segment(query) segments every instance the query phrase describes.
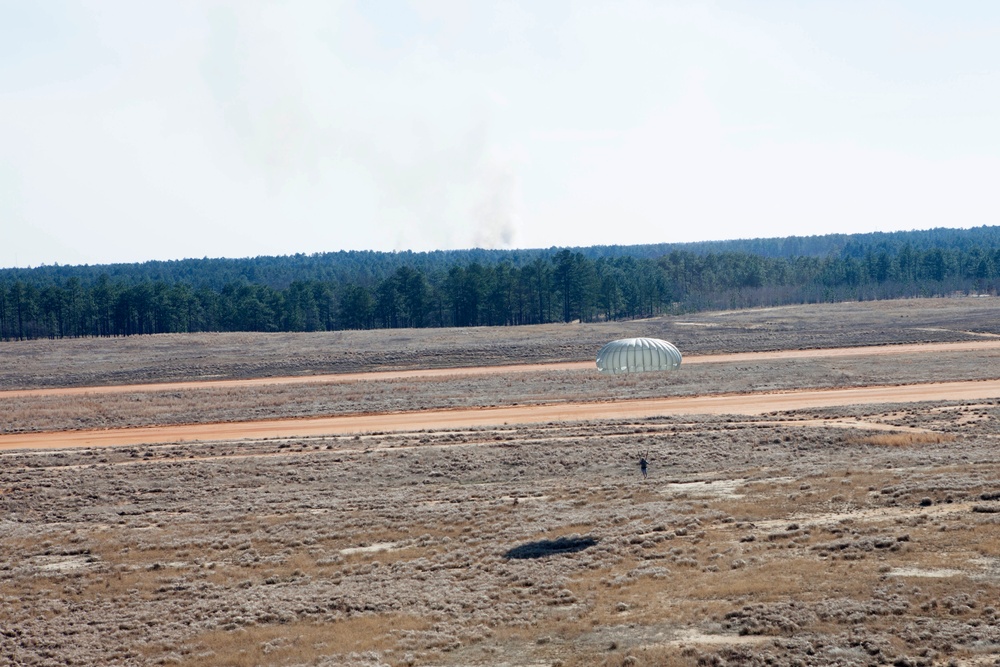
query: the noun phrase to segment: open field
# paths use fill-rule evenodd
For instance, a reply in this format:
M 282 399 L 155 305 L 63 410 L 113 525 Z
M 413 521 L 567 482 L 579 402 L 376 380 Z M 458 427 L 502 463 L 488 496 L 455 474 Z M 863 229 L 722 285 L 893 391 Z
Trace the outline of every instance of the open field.
M 0 390 L 277 376 L 593 360 L 602 344 L 617 337 L 656 336 L 676 343 L 685 355 L 994 339 L 1000 336 L 997 298 L 941 298 L 880 302 L 858 302 L 696 314 L 639 321 L 586 324 L 547 325 L 532 327 L 348 331 L 300 334 L 184 334 L 119 338 L 20 341 L 0 346 Z
M 286 378 L 231 380 L 221 387 L 212 382 L 132 387 L 46 389 L 0 392 L 0 447 L 7 439 L 2 434 L 264 420 L 312 418 L 334 416 L 371 416 L 399 412 L 585 403 L 707 395 L 933 383 L 945 378 L 960 381 L 995 380 L 1000 374 L 1000 341 L 978 341 L 814 350 L 803 353 L 750 353 L 696 356 L 685 360 L 684 373 L 608 376 L 597 373 L 593 361 L 519 367 L 443 369 L 425 374 L 395 377 L 396 373 L 345 374 L 304 379 Z
M 288 417 L 347 416 L 366 413 L 585 404 L 570 421 L 367 431 L 362 433 L 0 452 L 0 664 L 351 665 L 802 665 L 809 664 L 990 665 L 1000 661 L 1000 458 L 1000 392 L 971 400 L 918 400 L 887 389 L 876 402 L 792 410 L 787 405 L 759 414 L 689 412 L 622 418 L 594 417 L 614 399 L 712 400 L 720 393 L 759 399 L 765 392 L 1000 379 L 995 347 L 943 350 L 799 357 L 745 357 L 684 366 L 674 375 L 604 377 L 581 368 L 351 381 L 55 396 L 9 396 L 0 400 L 6 433 Z M 589 358 L 559 333 L 576 328 L 589 341 L 617 327 L 625 336 L 708 329 L 701 354 L 844 346 L 984 340 L 1000 333 L 995 299 L 944 299 L 725 313 L 612 325 L 571 325 L 539 331 L 476 330 L 458 358 L 465 366 L 475 350 L 510 350 L 543 339 L 534 362 L 569 362 Z M 140 381 L 175 381 L 212 374 L 230 378 L 343 371 L 317 363 L 319 343 L 308 335 L 282 338 L 263 358 L 213 351 L 206 338 L 157 337 L 120 341 L 37 341 L 1 346 L 3 363 L 20 369 L 2 385 L 11 388 L 56 387 L 61 365 L 70 386 L 116 382 L 114 357 Z M 432 341 L 434 332 L 362 332 L 373 349 L 393 349 L 393 336 Z M 461 332 L 443 332 L 426 367 L 441 367 Z M 400 362 L 371 363 L 366 370 L 413 368 L 424 362 L 398 348 Z M 650 477 L 643 480 L 636 464 L 638 451 L 649 451 Z M 160 371 L 154 362 L 168 347 L 176 362 Z M 46 367 L 53 377 L 33 379 L 28 369 Z M 288 348 L 286 367 L 277 363 L 279 346 Z M 62 361 L 43 359 L 46 344 Z M 511 363 L 498 351 L 489 364 Z
M 362 433 L 488 427 L 587 420 L 638 419 L 670 415 L 758 415 L 771 412 L 838 407 L 861 404 L 991 400 L 1000 395 L 1000 381 L 974 381 L 738 394 L 719 394 L 684 397 L 590 402 L 559 402 L 486 408 L 481 407 L 440 410 L 431 409 L 388 413 L 371 413 L 304 419 L 286 419 L 152 426 L 132 428 L 19 433 L 0 435 L 0 450 L 96 447 L 231 440 L 285 439 Z

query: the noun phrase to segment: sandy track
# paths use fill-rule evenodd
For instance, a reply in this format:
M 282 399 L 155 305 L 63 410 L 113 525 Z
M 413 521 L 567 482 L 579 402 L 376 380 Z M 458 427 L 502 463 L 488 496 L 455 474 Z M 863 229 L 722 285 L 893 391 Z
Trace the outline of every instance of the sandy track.
M 135 428 L 0 435 L 0 450 L 134 445 L 171 442 L 306 437 L 380 431 L 401 431 L 599 419 L 640 418 L 662 415 L 704 414 L 731 414 L 754 415 L 777 411 L 875 403 L 914 402 L 936 400 L 975 400 L 1000 398 L 1000 381 L 968 381 L 958 382 L 747 394 L 713 395 L 580 403 L 559 403 L 491 408 L 442 409 L 436 410 L 242 422 L 143 427 Z M 186 389 L 317 383 L 340 383 L 401 378 L 425 378 L 505 373 L 594 369 L 593 361 L 382 372 L 92 387 L 58 388 L 0 392 L 2 397 L 72 395 L 179 390 Z M 1000 348 L 1000 340 L 822 349 L 689 356 L 684 359 L 685 365 L 782 359 L 933 353 L 947 351 L 974 351 Z
M 632 419 L 666 415 L 705 414 L 731 414 L 754 415 L 777 411 L 865 404 L 958 400 L 976 400 L 1000 398 L 1000 380 L 990 380 L 781 392 L 772 393 L 678 397 L 595 403 L 571 403 L 357 415 L 315 418 L 81 431 L 0 435 L 0 450 L 134 445 L 173 442 L 309 437 L 379 431 L 406 431 L 601 419 Z
M 776 359 L 819 358 L 830 358 L 908 354 L 929 354 L 945 352 L 968 352 L 1000 349 L 1000 340 L 986 340 L 934 343 L 898 344 L 858 347 L 825 348 L 720 354 L 684 357 L 684 364 L 716 363 L 725 362 L 747 362 Z
M 74 395 L 172 391 L 206 388 L 241 388 L 266 385 L 315 384 L 348 383 L 362 381 L 472 376 L 490 374 L 597 369 L 593 360 L 555 363 L 408 370 L 241 379 L 192 381 L 103 386 L 48 388 L 0 391 L 0 398 L 12 398 L 36 396 L 70 396 Z M 903 354 L 927 354 L 945 352 L 1000 349 L 1000 340 L 987 340 L 944 343 L 911 344 L 862 347 L 830 348 L 684 356 L 683 365 L 763 361 L 776 359 L 823 358 Z

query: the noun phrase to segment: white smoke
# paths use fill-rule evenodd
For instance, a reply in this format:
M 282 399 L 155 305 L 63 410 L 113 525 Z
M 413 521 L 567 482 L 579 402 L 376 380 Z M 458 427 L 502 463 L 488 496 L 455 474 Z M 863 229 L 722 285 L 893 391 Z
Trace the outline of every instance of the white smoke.
M 473 225 L 472 243 L 474 247 L 489 248 L 508 248 L 513 246 L 517 237 L 518 223 L 518 185 L 516 175 L 512 169 L 495 164 L 489 164 L 480 178 L 481 196 L 471 212 L 471 221 Z
M 424 250 L 453 248 L 510 246 L 516 237 L 518 180 L 512 163 L 490 133 L 502 97 L 478 83 L 462 86 L 463 73 L 442 67 L 441 55 L 411 43 L 398 61 L 378 61 L 386 55 L 385 46 L 359 28 L 368 24 L 348 8 L 313 17 L 317 25 L 351 27 L 331 42 L 298 14 L 288 16 L 271 6 L 264 18 L 217 9 L 212 18 L 212 30 L 203 66 L 205 79 L 229 130 L 243 168 L 258 178 L 275 199 L 304 194 L 314 200 L 313 209 L 336 212 L 336 233 L 328 233 L 330 241 L 364 247 Z M 349 63 L 360 52 L 378 64 L 360 69 Z

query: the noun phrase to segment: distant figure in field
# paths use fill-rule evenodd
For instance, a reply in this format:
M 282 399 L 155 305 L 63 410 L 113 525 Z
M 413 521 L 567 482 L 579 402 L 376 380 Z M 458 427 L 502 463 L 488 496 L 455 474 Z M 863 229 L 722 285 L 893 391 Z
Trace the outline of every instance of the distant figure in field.
M 639 458 L 639 464 L 642 475 L 644 479 L 647 478 L 648 456 L 648 449 L 647 452 L 638 454 Z

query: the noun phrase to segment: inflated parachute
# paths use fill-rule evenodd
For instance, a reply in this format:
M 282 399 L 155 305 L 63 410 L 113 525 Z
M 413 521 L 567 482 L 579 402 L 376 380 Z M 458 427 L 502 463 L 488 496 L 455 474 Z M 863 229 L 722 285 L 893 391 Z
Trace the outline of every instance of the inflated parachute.
M 631 338 L 613 341 L 602 347 L 597 356 L 596 363 L 600 373 L 625 373 L 677 369 L 683 360 L 680 351 L 672 344 L 663 340 L 651 338 Z

